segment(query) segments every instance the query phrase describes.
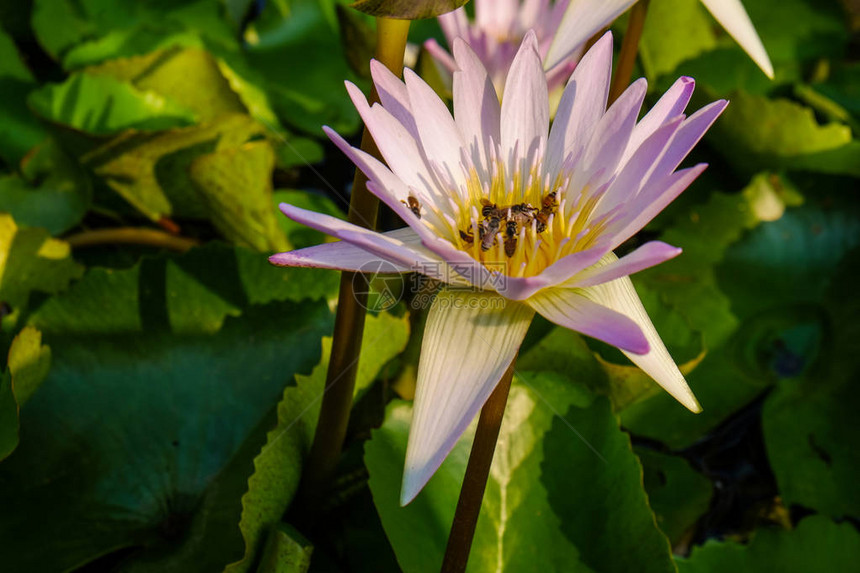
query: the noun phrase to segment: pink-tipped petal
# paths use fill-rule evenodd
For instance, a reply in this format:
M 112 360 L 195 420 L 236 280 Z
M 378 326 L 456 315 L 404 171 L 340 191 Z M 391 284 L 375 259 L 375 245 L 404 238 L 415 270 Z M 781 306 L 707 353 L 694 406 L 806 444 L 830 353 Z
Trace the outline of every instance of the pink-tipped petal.
M 628 276 L 671 259 L 681 254 L 682 249 L 659 241 L 651 241 L 641 246 L 626 256 L 606 264 L 593 266 L 578 274 L 564 284 L 565 287 L 574 288 L 582 288 L 597 285 L 617 279 L 623 276 Z
M 651 377 L 677 400 L 692 412 L 702 411 L 700 406 L 655 329 L 642 304 L 629 277 L 622 277 L 612 281 L 584 289 L 588 296 L 597 302 L 626 316 L 638 325 L 647 340 L 650 349 L 646 354 L 624 352 L 629 359 Z M 617 259 L 611 252 L 602 262 L 608 264 Z
M 441 46 L 435 39 L 432 38 L 425 41 L 423 45 L 426 51 L 451 74 L 457 70 L 457 65 L 455 60 L 450 53 Z M 455 43 L 458 38 L 454 38 Z
M 502 159 L 507 162 L 513 158 L 514 149 L 518 149 L 519 158 L 526 158 L 536 150 L 541 139 L 547 137 L 549 125 L 549 106 L 546 79 L 541 66 L 540 57 L 537 50 L 537 40 L 533 31 L 528 31 L 514 60 L 507 77 L 501 108 L 501 149 Z
M 671 119 L 683 114 L 695 88 L 695 81 L 688 77 L 680 77 L 637 124 L 634 129 L 622 160 L 622 164 L 627 162 L 643 142 L 647 140 L 654 132 Z
M 545 318 L 559 325 L 606 342 L 623 350 L 643 355 L 649 351 L 648 341 L 638 325 L 626 316 L 585 296 L 585 291 L 577 289 L 553 288 L 544 290 L 526 301 L 534 310 Z
M 455 39 L 453 47 L 458 69 L 454 72 L 453 79 L 454 114 L 456 123 L 473 161 L 483 174 L 488 174 L 490 165 L 490 143 L 500 141 L 500 107 L 498 98 L 492 82 L 483 65 L 469 46 L 461 39 Z
M 402 506 L 412 501 L 437 469 L 488 398 L 518 351 L 534 313 L 528 306 L 507 300 L 497 295 L 459 290 L 445 289 L 438 293 L 429 311 L 421 350 L 412 424 L 409 435 L 401 495 Z
M 562 95 L 549 137 L 547 149 L 546 172 L 552 175 L 556 174 L 567 156 L 575 153 L 589 140 L 593 129 L 606 109 L 611 75 L 612 49 L 612 32 L 607 32 L 585 55 L 576 67 Z
M 699 164 L 690 168 L 675 172 L 662 180 L 654 182 L 645 187 L 635 199 L 631 202 L 626 212 L 628 216 L 619 223 L 619 229 L 613 238 L 610 249 L 614 249 L 644 227 L 649 222 L 655 217 L 699 176 L 707 166 L 706 164 Z
M 589 1 L 580 0 L 571 2 L 566 10 L 556 33 L 544 64 L 546 69 L 550 69 L 565 58 L 611 22 L 630 7 L 637 0 L 611 0 Z
M 380 257 L 344 240 L 332 243 L 326 243 L 311 247 L 276 254 L 269 257 L 269 261 L 274 265 L 288 267 L 308 267 L 330 269 L 345 271 L 366 271 L 372 268 L 379 268 Z M 420 248 L 420 239 L 410 228 L 403 228 L 383 234 L 388 237 Z M 412 272 L 413 266 L 396 265 L 387 261 L 391 265 L 385 267 L 393 272 Z
M 620 160 L 629 140 L 647 90 L 647 82 L 644 78 L 640 78 L 628 87 L 606 112 L 595 127 L 582 162 L 583 184 L 598 170 L 602 169 L 609 173 L 613 173 Z

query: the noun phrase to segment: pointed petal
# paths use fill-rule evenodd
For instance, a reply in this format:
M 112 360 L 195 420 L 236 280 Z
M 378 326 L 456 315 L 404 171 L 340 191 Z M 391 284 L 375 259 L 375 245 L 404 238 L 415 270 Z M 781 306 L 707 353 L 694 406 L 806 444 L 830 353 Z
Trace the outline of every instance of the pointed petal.
M 641 246 L 627 255 L 610 263 L 602 265 L 596 265 L 580 273 L 563 285 L 569 288 L 579 288 L 592 286 L 606 282 L 641 271 L 671 259 L 681 254 L 682 249 L 659 241 L 651 241 Z
M 645 187 L 629 205 L 626 218 L 619 222 L 619 230 L 614 233 L 610 248 L 615 248 L 640 230 L 658 214 L 694 181 L 704 170 L 708 166 L 705 164 L 699 164 L 690 168 L 675 172 L 662 180 L 654 182 Z
M 766 51 L 753 25 L 740 0 L 701 0 L 711 14 L 738 43 L 751 58 L 769 78 L 773 79 L 773 68 Z
M 549 125 L 549 107 L 546 77 L 541 66 L 535 33 L 531 30 L 526 34 L 508 73 L 501 108 L 501 152 L 503 161 L 509 161 L 515 148 L 518 150 L 519 158 L 527 158 L 534 152 L 541 139 L 547 137 Z
M 547 59 L 544 63 L 546 69 L 550 69 L 629 8 L 637 0 L 572 0 L 565 12 L 548 53 Z
M 473 161 L 479 167 L 479 172 L 487 173 L 489 169 L 490 142 L 500 142 L 500 107 L 498 97 L 486 70 L 472 49 L 462 39 L 455 39 L 454 44 L 454 51 L 458 70 L 453 73 L 454 118 Z
M 326 243 L 319 245 L 287 252 L 278 253 L 269 257 L 269 262 L 277 266 L 294 267 L 308 267 L 352 271 L 366 271 L 372 267 L 377 268 L 380 261 L 380 257 L 346 241 L 342 240 L 334 243 Z M 407 227 L 383 234 L 388 237 L 420 248 L 420 240 L 413 230 Z M 415 268 L 391 263 L 391 272 L 411 272 Z
M 495 294 L 445 289 L 437 294 L 428 315 L 420 358 L 412 424 L 409 435 L 401 496 L 401 505 L 409 503 L 429 480 L 483 405 L 516 355 L 534 313 L 528 306 L 507 300 Z
M 623 353 L 683 405 L 693 412 L 700 412 L 701 408 L 693 394 L 655 329 L 642 304 L 629 277 L 622 278 L 585 289 L 589 297 L 603 305 L 627 316 L 638 325 L 647 340 L 650 349 L 646 354 Z M 617 259 L 614 255 L 609 255 L 603 260 L 607 262 Z
M 639 326 L 627 316 L 593 300 L 594 297 L 585 296 L 589 292 L 578 289 L 551 288 L 539 292 L 526 301 L 533 309 L 545 318 L 559 325 L 603 341 L 626 351 L 642 354 L 649 352 L 649 345 Z
M 449 52 L 442 47 L 433 37 L 424 42 L 423 46 L 426 51 L 440 64 L 450 73 L 453 73 L 457 68 L 456 62 Z
M 445 36 L 449 46 L 453 46 L 453 40 L 458 37 L 466 38 L 469 27 L 468 19 L 465 8 L 460 7 L 456 10 L 440 15 L 437 20 Z
M 683 114 L 695 88 L 695 81 L 688 77 L 680 77 L 637 124 L 634 129 L 621 163 L 626 163 L 644 141 L 648 139 L 654 132 L 669 120 Z
M 384 108 L 400 122 L 417 142 L 419 139 L 418 130 L 414 119 L 405 85 L 401 79 L 396 76 L 382 63 L 375 59 L 370 62 L 371 75 L 379 97 L 380 102 Z
M 438 262 L 440 258 L 420 244 L 406 242 L 397 236 L 391 236 L 366 229 L 335 217 L 299 208 L 282 202 L 279 207 L 286 216 L 297 222 L 319 231 L 356 245 L 363 250 L 398 267 L 414 268 L 415 264 L 426 264 Z M 282 263 L 290 260 L 285 257 L 280 259 Z
M 575 175 L 572 184 L 574 188 L 579 188 L 578 178 L 583 185 L 599 169 L 604 169 L 608 176 L 613 174 L 623 153 L 627 146 L 647 90 L 647 82 L 644 78 L 640 78 L 628 87 L 606 112 L 597 124 L 587 146 L 582 162 L 581 175 Z
M 409 96 L 411 109 L 421 111 L 414 116 L 420 137 L 421 146 L 427 159 L 434 163 L 456 182 L 461 183 L 464 178 L 460 165 L 460 154 L 463 144 L 459 131 L 447 107 L 429 85 L 410 69 L 406 68 L 404 72 L 405 83 Z
M 548 140 L 546 172 L 554 176 L 567 156 L 578 151 L 588 140 L 587 135 L 592 133 L 594 127 L 602 116 L 606 108 L 610 82 L 612 58 L 612 34 L 608 31 L 583 57 L 575 69 L 562 95 Z

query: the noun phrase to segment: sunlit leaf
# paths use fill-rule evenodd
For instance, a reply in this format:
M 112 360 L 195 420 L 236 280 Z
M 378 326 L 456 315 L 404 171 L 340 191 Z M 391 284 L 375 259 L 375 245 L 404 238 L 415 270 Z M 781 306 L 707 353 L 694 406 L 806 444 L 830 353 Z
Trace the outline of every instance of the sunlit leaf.
M 49 121 L 68 126 L 93 135 L 109 135 L 128 129 L 135 129 L 153 131 L 190 125 L 196 122 L 196 116 L 186 107 L 151 91 L 139 90 L 127 83 L 116 80 L 111 77 L 76 73 L 63 83 L 56 85 L 47 85 L 32 93 L 28 99 L 28 105 L 39 115 Z
M 29 295 L 32 291 L 47 293 L 56 293 L 66 288 L 71 281 L 81 276 L 83 268 L 70 257 L 70 249 L 67 243 L 50 237 L 44 229 L 19 227 L 11 216 L 0 213 L 0 300 L 10 305 L 14 308 L 26 306 Z
M 640 43 L 640 54 L 646 74 L 650 79 L 673 71 L 679 63 L 716 47 L 716 38 L 712 28 L 712 22 L 703 8 L 700 0 L 651 0 Z

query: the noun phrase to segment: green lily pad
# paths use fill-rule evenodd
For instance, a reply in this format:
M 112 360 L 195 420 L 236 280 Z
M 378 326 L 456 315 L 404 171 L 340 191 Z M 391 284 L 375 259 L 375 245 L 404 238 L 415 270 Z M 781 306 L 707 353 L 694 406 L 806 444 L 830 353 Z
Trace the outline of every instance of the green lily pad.
M 628 559 L 636 571 L 666 571 L 672 569 L 668 542 L 656 526 L 641 481 L 641 470 L 626 435 L 620 431 L 607 399 L 593 397 L 561 376 L 545 374 L 519 377 L 512 387 L 471 551 L 468 571 L 506 570 L 629 571 Z M 389 406 L 385 422 L 365 446 L 365 460 L 370 473 L 370 487 L 384 527 L 404 572 L 437 571 L 441 562 L 471 444 L 471 432 L 466 433 L 419 496 L 407 507 L 399 508 L 399 494 L 411 412 L 409 403 L 395 402 Z
M 353 133 L 359 128 L 359 117 L 343 86 L 343 80 L 357 81 L 357 77 L 352 73 L 342 52 L 333 0 L 313 1 L 302 0 L 288 3 L 270 2 L 266 4 L 259 18 L 249 26 L 245 33 L 245 39 L 248 44 L 246 64 L 265 78 L 264 88 L 275 111 L 286 123 L 307 133 L 318 136 L 322 125 L 328 125 L 342 133 Z M 291 62 L 289 66 L 284 65 L 285 61 Z
M 238 573 L 250 570 L 256 556 L 262 549 L 267 535 L 278 535 L 279 523 L 295 493 L 301 476 L 302 464 L 310 448 L 319 415 L 320 399 L 325 390 L 325 383 L 332 343 L 331 338 L 323 338 L 322 361 L 314 369 L 310 376 L 298 376 L 296 385 L 287 388 L 278 407 L 278 426 L 269 433 L 266 444 L 254 461 L 255 470 L 248 483 L 248 490 L 242 499 L 243 511 L 240 525 L 246 544 L 245 557 L 227 568 L 227 573 Z M 408 316 L 397 318 L 389 314 L 368 315 L 365 325 L 361 354 L 356 381 L 356 395 L 367 388 L 375 379 L 382 367 L 405 348 L 409 332 Z M 273 567 L 270 571 L 282 571 Z M 287 568 L 283 571 L 300 570 Z
M 209 210 L 192 183 L 188 172 L 191 162 L 200 156 L 224 149 L 232 149 L 264 133 L 264 128 L 247 115 L 229 115 L 204 125 L 168 130 L 154 135 L 129 133 L 116 138 L 83 156 L 81 160 L 130 204 L 151 220 L 158 221 L 161 217 L 174 214 L 191 217 L 205 218 Z M 233 193 L 240 194 L 244 189 L 235 189 Z
M 36 114 L 51 122 L 68 126 L 92 135 L 110 135 L 129 129 L 154 131 L 194 124 L 198 119 L 191 110 L 180 104 L 151 91 L 138 89 L 128 83 L 107 76 L 76 73 L 61 84 L 47 85 L 33 92 L 28 99 L 28 104 Z
M 187 254 L 144 259 L 132 268 L 121 270 L 93 268 L 68 291 L 45 302 L 30 318 L 30 323 L 46 333 L 119 333 L 138 332 L 146 328 L 158 328 L 184 334 L 218 332 L 227 316 L 237 317 L 248 304 L 264 304 L 272 301 L 325 299 L 337 292 L 338 276 L 335 272 L 307 269 L 282 269 L 270 265 L 264 256 L 243 248 L 210 244 L 190 250 Z
M 4 459 L 17 447 L 19 439 L 19 410 L 30 398 L 44 380 L 50 370 L 51 354 L 50 347 L 41 345 L 41 332 L 31 327 L 25 327 L 12 341 L 7 360 L 8 367 L 0 380 L 0 460 Z
M 47 140 L 25 159 L 22 168 L 23 176 L 13 175 L 0 178 L 0 210 L 11 214 L 19 224 L 47 229 L 52 235 L 58 235 L 77 225 L 88 211 L 92 197 L 91 182 L 78 163 L 73 160 L 52 140 Z
M 286 251 L 290 246 L 279 225 L 276 212 L 272 207 L 272 173 L 275 163 L 274 151 L 266 140 L 247 143 L 237 148 L 221 150 L 198 157 L 191 162 L 189 175 L 207 208 L 208 217 L 227 239 L 238 244 L 269 252 Z
M 646 75 L 650 80 L 674 70 L 680 62 L 694 57 L 715 47 L 717 43 L 712 27 L 712 23 L 702 6 L 700 0 L 654 0 L 650 3 L 640 42 L 640 55 Z
M 83 274 L 83 267 L 77 264 L 70 256 L 70 249 L 67 243 L 50 237 L 44 229 L 19 227 L 11 216 L 0 212 L 0 300 L 9 304 L 14 309 L 26 308 L 30 292 L 55 293 L 67 288 L 70 282 Z
M 10 166 L 16 165 L 32 147 L 44 139 L 45 132 L 41 123 L 29 110 L 26 105 L 27 96 L 37 85 L 29 70 L 21 60 L 12 38 L 0 28 L 0 92 L 3 96 L 0 100 L 0 123 L 3 127 L 0 131 L 0 158 L 4 159 Z M 4 14 L 4 25 L 7 20 Z
M 683 458 L 640 447 L 634 449 L 643 467 L 644 477 L 644 486 L 648 494 L 649 502 L 654 511 L 659 527 L 669 538 L 673 546 L 677 545 L 702 516 L 708 512 L 713 491 L 713 486 L 707 478 L 694 470 Z
M 860 536 L 850 523 L 835 524 L 824 516 L 811 516 L 802 520 L 793 532 L 775 529 L 760 529 L 748 545 L 731 542 L 708 541 L 704 546 L 695 548 L 688 559 L 677 558 L 678 572 L 683 573 L 755 573 L 762 571 L 779 571 L 783 573 L 808 573 L 814 571 L 852 571 L 860 558 Z
M 324 302 L 278 303 L 245 309 L 240 318 L 230 318 L 216 335 L 176 335 L 155 328 L 127 334 L 54 334 L 45 336 L 52 349 L 52 372 L 22 412 L 21 445 L 0 467 L 0 499 L 5 510 L 0 518 L 0 550 L 10 571 L 67 571 L 121 548 L 137 548 L 124 569 L 138 571 L 218 570 L 241 553 L 241 540 L 237 526 L 240 510 L 239 495 L 252 468 L 250 461 L 269 422 L 266 415 L 295 372 L 308 372 L 319 356 L 319 339 L 331 327 L 331 316 Z M 45 535 L 53 539 L 53 551 L 43 551 Z
M 273 193 L 273 201 L 275 208 L 281 203 L 286 203 L 294 206 L 340 218 L 345 220 L 346 214 L 335 205 L 333 201 L 322 195 L 300 190 L 278 190 Z M 295 248 L 302 248 L 317 245 L 326 241 L 328 236 L 323 233 L 307 227 L 279 214 L 278 223 L 286 235 L 291 245 Z

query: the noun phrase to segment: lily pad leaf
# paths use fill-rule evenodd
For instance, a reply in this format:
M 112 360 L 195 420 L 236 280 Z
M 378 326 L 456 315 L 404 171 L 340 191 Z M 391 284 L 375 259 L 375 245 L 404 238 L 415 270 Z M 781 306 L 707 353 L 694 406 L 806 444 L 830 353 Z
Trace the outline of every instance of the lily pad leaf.
M 267 536 L 279 536 L 280 520 L 294 496 L 300 480 L 302 465 L 311 445 L 319 414 L 320 401 L 325 389 L 325 383 L 331 349 L 331 338 L 323 338 L 322 359 L 309 376 L 297 376 L 295 385 L 287 388 L 278 407 L 278 426 L 269 433 L 267 442 L 254 461 L 255 470 L 248 482 L 248 490 L 242 499 L 243 510 L 240 524 L 246 547 L 244 558 L 230 565 L 224 573 L 242 573 L 250 571 L 256 555 L 262 550 Z M 377 315 L 369 315 L 366 320 L 361 354 L 356 382 L 356 392 L 368 387 L 376 377 L 382 367 L 405 348 L 408 337 L 408 317 L 397 318 L 389 314 L 384 313 Z M 280 539 L 275 542 L 281 544 L 284 540 Z
M 79 164 L 70 158 L 54 141 L 49 139 L 36 148 L 23 162 L 21 176 L 13 175 L 0 178 L 0 210 L 11 214 L 20 225 L 46 228 L 52 235 L 58 235 L 77 225 L 87 212 L 92 198 L 92 188 L 89 178 Z
M 146 328 L 156 328 L 183 334 L 218 332 L 227 316 L 237 317 L 250 304 L 258 305 L 276 301 L 320 300 L 330 297 L 337 291 L 338 275 L 334 272 L 305 269 L 284 269 L 271 266 L 263 255 L 238 247 L 229 247 L 213 243 L 190 251 L 186 254 L 144 259 L 132 268 L 120 270 L 93 268 L 76 284 L 67 291 L 46 301 L 30 318 L 30 323 L 46 333 L 119 333 L 138 332 Z
M 28 99 L 28 105 L 41 117 L 51 122 L 65 125 L 92 135 L 110 135 L 129 129 L 154 131 L 194 124 L 198 119 L 191 110 L 169 99 L 150 91 L 140 90 L 127 83 L 105 76 L 76 73 L 62 84 L 47 85 L 33 92 Z
M 73 260 L 67 243 L 50 237 L 44 229 L 19 227 L 10 215 L 0 213 L 0 300 L 10 305 L 14 310 L 26 307 L 30 292 L 35 291 L 51 294 L 66 289 L 70 282 L 83 274 L 83 267 Z
M 0 502 L 5 509 L 0 518 L 0 550 L 10 571 L 67 571 L 121 548 L 139 548 L 127 560 L 127 570 L 158 571 L 218 570 L 242 551 L 237 525 L 240 511 L 239 496 L 251 467 L 250 461 L 269 422 L 266 417 L 278 395 L 296 372 L 308 372 L 319 356 L 319 339 L 331 328 L 331 314 L 323 302 L 277 303 L 245 310 L 240 318 L 230 318 L 215 335 L 176 335 L 152 328 L 138 333 L 44 335 L 52 350 L 52 369 L 47 379 L 22 411 L 22 443 L 0 467 Z M 55 550 L 43 552 L 45 534 L 56 542 Z M 222 488 L 233 492 L 223 497 L 209 488 Z
M 778 571 L 786 573 L 805 573 L 813 571 L 849 571 L 855 568 L 860 558 L 860 534 L 847 521 L 837 525 L 824 516 L 811 516 L 802 520 L 794 531 L 782 531 L 774 529 L 762 529 L 756 532 L 751 542 L 747 545 L 731 542 L 708 541 L 704 546 L 694 548 L 688 559 L 677 558 L 679 573 L 752 573 L 762 571 Z
M 0 125 L 5 126 L 0 132 L 0 157 L 10 165 L 16 165 L 30 149 L 44 139 L 45 133 L 43 125 L 29 110 L 26 105 L 27 96 L 37 85 L 30 71 L 24 64 L 12 39 L 4 30 L 0 29 L 0 92 L 3 96 L 0 100 Z M 5 24 L 7 16 L 3 14 Z

